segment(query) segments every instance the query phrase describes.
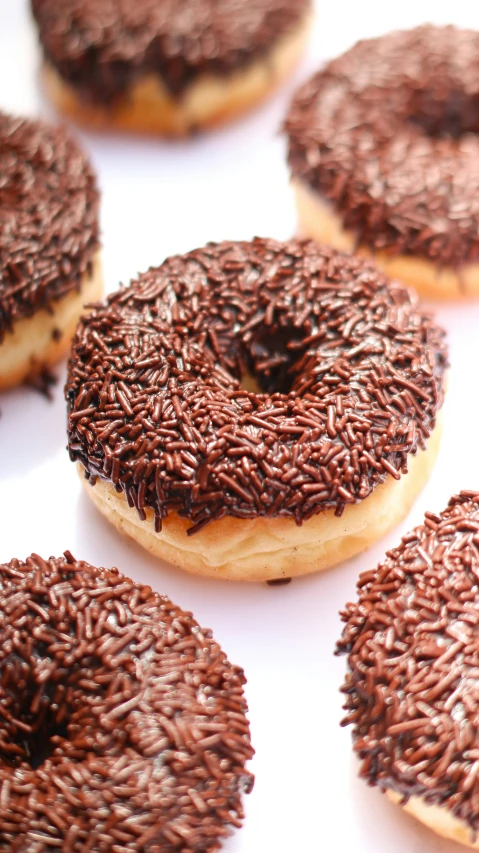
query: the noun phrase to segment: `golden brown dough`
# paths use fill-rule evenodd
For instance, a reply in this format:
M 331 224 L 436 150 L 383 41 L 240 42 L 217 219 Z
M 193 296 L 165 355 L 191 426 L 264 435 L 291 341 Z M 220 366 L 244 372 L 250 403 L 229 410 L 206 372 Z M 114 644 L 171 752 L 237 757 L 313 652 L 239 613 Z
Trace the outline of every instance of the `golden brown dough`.
M 392 803 L 401 805 L 406 812 L 442 837 L 459 843 L 474 849 L 479 849 L 479 838 L 475 839 L 469 827 L 445 807 L 436 805 L 429 805 L 421 797 L 412 797 L 402 805 L 400 795 L 391 790 L 385 792 Z
M 427 481 L 439 450 L 441 426 L 439 418 L 426 449 L 410 457 L 408 473 L 395 481 L 391 476 L 360 504 L 347 506 L 339 519 L 331 510 L 315 516 L 298 527 L 292 519 L 274 518 L 241 519 L 226 517 L 208 526 L 191 538 L 185 534 L 190 524 L 173 512 L 164 520 L 161 534 L 155 534 L 152 511 L 148 511 L 146 521 L 141 521 L 135 509 L 128 507 L 123 493 L 117 493 L 110 485 L 98 480 L 93 488 L 84 477 L 82 465 L 79 469 L 87 494 L 104 516 L 122 533 L 133 539 L 155 556 L 195 574 L 235 581 L 267 581 L 298 576 L 329 568 L 352 557 L 367 548 L 393 528 L 405 517 Z
M 72 86 L 62 79 L 52 65 L 45 64 L 43 76 L 47 93 L 60 112 L 82 125 L 97 129 L 110 129 L 170 136 L 185 136 L 196 130 L 211 128 L 224 123 L 251 109 L 269 96 L 292 71 L 304 51 L 310 28 L 310 16 L 308 13 L 301 25 L 274 46 L 265 58 L 254 60 L 243 68 L 228 75 L 203 74 L 193 81 L 178 99 L 170 94 L 158 75 L 144 75 L 137 80 L 126 93 L 109 106 L 89 103 L 81 99 Z
M 92 274 L 84 276 L 80 291 L 70 292 L 50 306 L 49 310 L 40 310 L 31 317 L 18 320 L 14 325 L 12 332 L 7 332 L 4 340 L 0 346 L 0 389 L 7 389 L 19 384 L 36 373 L 55 364 L 67 354 L 79 318 L 84 312 L 84 305 L 99 299 L 102 292 L 103 284 L 100 257 L 98 252 L 93 265 Z
M 459 269 L 449 266 L 439 268 L 429 260 L 404 254 L 393 256 L 379 252 L 374 252 L 363 245 L 357 248 L 355 235 L 343 228 L 340 216 L 334 212 L 333 207 L 316 192 L 297 179 L 293 179 L 292 183 L 296 200 L 299 230 L 301 235 L 310 237 L 342 251 L 352 252 L 370 258 L 390 277 L 397 279 L 414 288 L 421 297 L 427 299 L 466 299 L 479 295 L 479 263 L 467 263 Z

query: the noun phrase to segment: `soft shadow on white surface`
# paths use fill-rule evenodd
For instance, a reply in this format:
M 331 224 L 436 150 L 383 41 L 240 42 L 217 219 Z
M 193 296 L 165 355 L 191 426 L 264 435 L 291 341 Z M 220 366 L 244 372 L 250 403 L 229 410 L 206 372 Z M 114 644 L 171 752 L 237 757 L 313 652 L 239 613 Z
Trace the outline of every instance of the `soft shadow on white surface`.
M 63 390 L 65 379 L 64 366 L 57 366 L 53 372 L 57 380 L 56 385 L 51 388 L 52 399 L 48 399 L 38 391 L 28 387 L 20 388 L 8 392 L 0 393 L 0 468 L 2 482 L 11 478 L 27 477 L 31 469 L 46 461 L 66 446 L 66 414 Z
M 369 842 L 371 850 L 380 850 L 385 853 L 436 853 L 464 853 L 466 847 L 440 837 L 405 812 L 397 805 L 392 804 L 385 795 L 377 790 L 368 786 L 362 779 L 358 778 L 359 763 L 354 756 L 350 759 L 349 778 L 350 797 L 353 804 L 354 820 L 365 851 Z M 338 853 L 342 848 L 338 847 Z

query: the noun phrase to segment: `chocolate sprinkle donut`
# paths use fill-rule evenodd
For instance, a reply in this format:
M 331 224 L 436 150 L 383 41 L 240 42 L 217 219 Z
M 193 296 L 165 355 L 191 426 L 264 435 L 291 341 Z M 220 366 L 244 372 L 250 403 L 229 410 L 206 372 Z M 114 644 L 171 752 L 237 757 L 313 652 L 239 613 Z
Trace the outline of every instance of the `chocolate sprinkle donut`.
M 293 100 L 285 126 L 289 139 L 289 161 L 293 176 L 332 202 L 334 210 L 340 214 L 344 228 L 356 234 L 358 244 L 378 251 L 424 257 L 440 265 L 460 266 L 479 259 L 479 32 L 426 25 L 407 32 L 395 32 L 377 39 L 362 41 L 328 65 L 301 88 Z
M 404 537 L 399 547 L 389 552 L 385 561 L 376 569 L 363 574 L 358 585 L 359 602 L 347 606 L 341 617 L 347 624 L 338 647 L 339 653 L 348 655 L 349 671 L 343 690 L 347 697 L 345 724 L 353 725 L 354 748 L 361 760 L 361 774 L 369 783 L 398 792 L 406 802 L 411 795 L 420 796 L 429 804 L 444 805 L 474 830 L 479 830 L 479 786 L 477 745 L 479 732 L 479 493 L 465 491 L 451 499 L 447 509 L 440 514 L 426 513 L 424 524 Z
M 98 224 L 99 196 L 93 171 L 74 139 L 64 129 L 22 118 L 13 118 L 0 111 L 0 343 L 16 321 L 31 316 L 80 287 L 85 273 L 91 274 L 93 257 L 99 247 Z
M 253 778 L 244 765 L 252 756 L 243 690 L 243 671 L 230 665 L 211 635 L 165 597 L 122 576 L 116 569 L 96 569 L 65 552 L 65 557 L 46 561 L 36 555 L 0 566 L 0 849 L 12 853 L 88 853 L 139 853 L 213 853 L 231 826 L 239 826 L 242 818 L 241 793 L 251 789 Z
M 300 24 L 311 5 L 310 0 L 133 0 L 32 0 L 32 9 L 38 24 L 40 37 L 46 59 L 85 99 L 108 104 L 127 90 L 137 79 L 149 74 L 159 75 L 170 93 L 178 97 L 198 75 L 228 75 L 256 59 L 266 56 L 276 41 L 287 36 Z
M 306 241 L 279 242 L 257 238 L 252 242 L 224 242 L 171 258 L 116 293 L 79 324 L 73 346 L 66 389 L 70 458 L 80 462 L 92 484 L 99 478 L 112 484 L 144 520 L 148 506 L 154 510 L 157 531 L 170 510 L 192 521 L 189 534 L 226 515 L 242 518 L 282 516 L 300 523 L 327 508 L 341 514 L 345 506 L 365 499 L 380 482 L 407 472 L 407 455 L 424 446 L 443 400 L 443 383 L 446 361 L 444 334 L 417 306 L 414 296 L 364 261 Z M 240 380 L 252 373 L 262 392 L 241 389 Z

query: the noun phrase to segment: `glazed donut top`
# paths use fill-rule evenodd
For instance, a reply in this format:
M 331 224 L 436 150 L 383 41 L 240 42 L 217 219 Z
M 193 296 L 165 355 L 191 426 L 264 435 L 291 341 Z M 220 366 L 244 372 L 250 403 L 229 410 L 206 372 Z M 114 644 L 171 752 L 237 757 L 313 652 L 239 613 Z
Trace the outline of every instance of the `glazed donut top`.
M 148 508 L 154 510 L 157 531 L 170 509 L 193 521 L 189 534 L 226 515 L 248 518 L 272 515 L 293 518 L 299 523 L 324 509 L 333 508 L 340 515 L 345 505 L 366 498 L 376 485 L 407 470 L 407 456 L 424 445 L 443 399 L 443 378 L 446 358 L 442 331 L 417 306 L 413 296 L 364 261 L 306 241 L 279 242 L 256 238 L 253 242 L 212 244 L 183 256 L 172 257 L 115 294 L 80 323 L 73 345 L 66 391 L 69 413 L 69 448 L 71 459 L 80 461 L 92 483 L 98 478 L 111 482 L 144 519 Z M 247 374 L 253 375 L 264 393 L 244 390 L 238 383 Z
M 342 615 L 346 625 L 338 652 L 349 655 L 349 672 L 343 690 L 347 697 L 347 722 L 354 726 L 355 749 L 362 761 L 361 772 L 371 783 L 397 791 L 406 798 L 413 795 L 425 797 L 428 802 L 446 806 L 475 829 L 479 829 L 478 795 L 479 677 L 479 493 L 465 491 L 451 499 L 447 509 L 439 515 L 426 513 L 424 524 L 403 538 L 401 545 L 388 553 L 386 560 L 376 569 L 363 574 L 358 585 L 358 602 L 348 606 Z
M 343 226 L 355 233 L 358 244 L 393 254 L 414 254 L 444 265 L 458 265 L 479 259 L 479 111 L 479 33 L 450 27 L 427 26 L 404 32 L 395 32 L 377 39 L 363 41 L 325 67 L 300 89 L 293 101 L 285 125 L 289 138 L 289 161 L 293 175 L 330 200 L 343 221 Z
M 98 194 L 95 178 L 89 163 L 73 139 L 65 130 L 36 121 L 11 117 L 0 111 L 0 342 L 16 320 L 31 316 L 81 285 L 82 277 L 91 267 L 93 257 L 99 245 L 98 228 Z
M 35 554 L 23 563 L 16 559 L 0 568 L 0 848 L 11 852 L 51 853 L 60 849 L 69 853 L 130 851 L 150 853 L 204 853 L 217 850 L 231 825 L 241 824 L 241 792 L 251 789 L 252 777 L 243 765 L 252 756 L 243 690 L 243 671 L 230 665 L 209 631 L 203 631 L 190 616 L 147 587 L 136 584 L 112 569 L 97 569 L 66 554 L 63 558 L 45 561 Z
M 172 94 L 179 95 L 198 74 L 229 74 L 256 58 L 267 54 L 277 40 L 287 36 L 304 18 L 311 5 L 310 0 L 132 0 L 32 0 L 33 11 L 39 26 L 40 37 L 47 60 L 58 70 L 62 77 L 88 97 L 107 102 L 126 90 L 138 78 L 151 73 L 159 75 Z

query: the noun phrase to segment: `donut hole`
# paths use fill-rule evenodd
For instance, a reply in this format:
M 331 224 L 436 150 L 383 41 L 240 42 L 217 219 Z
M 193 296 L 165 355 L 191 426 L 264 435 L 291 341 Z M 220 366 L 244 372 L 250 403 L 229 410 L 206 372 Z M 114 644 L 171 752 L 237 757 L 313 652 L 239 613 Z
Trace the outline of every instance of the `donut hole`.
M 36 647 L 30 661 L 18 648 L 16 659 L 3 668 L 0 696 L 1 707 L 0 726 L 0 760 L 9 764 L 27 763 L 35 770 L 44 763 L 67 736 L 67 720 L 69 715 L 68 690 L 65 671 L 59 670 L 57 678 L 50 680 L 44 676 L 53 663 L 47 653 Z
M 75 602 L 59 596 L 58 611 L 54 612 L 46 595 L 39 593 L 29 598 L 27 613 L 33 614 L 35 621 L 18 628 L 12 627 L 3 637 L 3 659 L 0 665 L 0 761 L 11 766 L 28 765 L 33 769 L 40 768 L 56 751 L 58 758 L 71 751 L 73 741 L 89 745 L 93 751 L 96 747 L 88 732 L 91 707 L 104 693 L 101 682 L 97 683 L 96 674 L 101 671 L 102 663 L 77 637 L 82 617 L 76 611 Z M 96 620 L 92 617 L 92 627 Z
M 271 394 L 275 393 L 288 394 L 292 389 L 296 373 L 295 365 L 301 358 L 304 352 L 303 335 L 297 328 L 289 327 L 273 329 L 265 326 L 261 330 L 247 346 L 247 358 L 248 370 L 240 378 L 241 386 L 247 390 L 259 390 L 264 393 Z
M 57 725 L 54 719 L 45 719 L 42 726 L 20 744 L 21 748 L 25 750 L 25 756 L 24 761 L 30 765 L 33 770 L 37 770 L 52 756 L 55 751 L 68 736 L 67 725 Z
M 458 89 L 449 90 L 445 97 L 444 92 L 437 93 L 433 87 L 430 89 L 419 90 L 414 94 L 409 109 L 410 113 L 407 117 L 410 123 L 420 130 L 426 135 L 434 139 L 446 138 L 458 140 L 466 134 L 479 134 L 479 94 L 469 94 Z

